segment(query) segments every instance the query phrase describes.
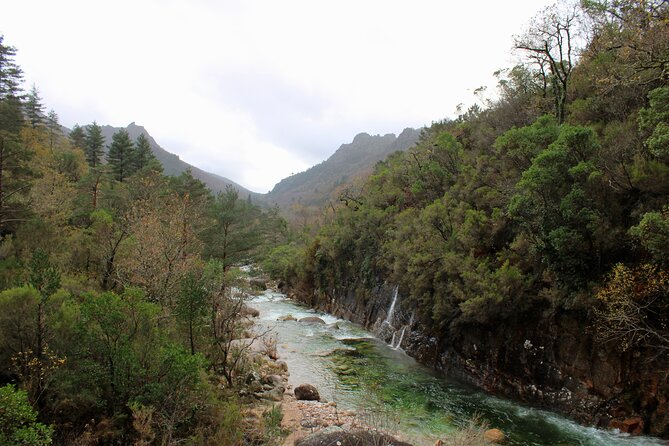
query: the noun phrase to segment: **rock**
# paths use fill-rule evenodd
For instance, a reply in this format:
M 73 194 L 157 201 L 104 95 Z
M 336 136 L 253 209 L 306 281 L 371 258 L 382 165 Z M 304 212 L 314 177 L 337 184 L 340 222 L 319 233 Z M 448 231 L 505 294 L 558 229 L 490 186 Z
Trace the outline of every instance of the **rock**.
M 643 433 L 644 421 L 638 417 L 634 417 L 623 420 L 613 419 L 609 424 L 609 428 L 613 429 L 617 429 L 623 433 L 635 434 L 639 434 Z
M 279 386 L 271 390 L 263 392 L 260 396 L 263 399 L 265 399 L 273 401 L 282 401 L 283 399 L 283 394 L 285 390 L 283 386 Z
M 501 430 L 497 429 L 489 429 L 484 432 L 484 439 L 488 442 L 494 444 L 502 444 L 505 440 L 505 434 Z
M 257 372 L 253 371 L 246 376 L 245 382 L 247 385 L 255 382 L 259 382 L 261 379 L 260 375 Z
M 279 386 L 283 386 L 284 382 L 283 383 L 283 378 L 280 376 L 275 374 L 271 374 L 264 377 L 263 380 L 265 383 L 271 385 L 275 387 Z
M 325 324 L 325 321 L 322 319 L 318 317 L 312 316 L 308 316 L 310 317 L 306 317 L 299 319 L 299 322 L 304 323 L 312 323 Z
M 294 389 L 295 398 L 298 400 L 316 401 L 320 400 L 320 396 L 318 391 L 313 385 L 307 384 L 302 384 Z
M 249 281 L 249 285 L 254 289 L 260 290 L 261 291 L 265 291 L 267 288 L 267 281 L 263 279 L 257 278 L 251 278 Z
M 328 323 L 327 327 L 335 330 L 340 330 L 340 327 L 338 323 L 336 321 L 335 323 L 329 324 Z
M 243 316 L 258 317 L 260 314 L 259 310 L 253 308 L 243 304 L 240 310 L 240 315 Z
M 288 370 L 288 366 L 286 362 L 282 360 L 279 360 L 275 362 L 275 365 L 281 370 L 285 372 L 289 371 Z
M 444 444 L 444 442 L 440 439 L 438 439 L 434 444 L 434 446 L 443 446 Z
M 281 316 L 278 319 L 277 317 L 277 321 L 295 321 L 297 320 L 293 315 L 289 314 Z
M 332 431 L 324 430 L 295 441 L 295 446 L 391 446 L 411 446 L 410 444 L 398 440 L 388 435 L 379 432 L 355 431 L 346 431 L 336 428 Z

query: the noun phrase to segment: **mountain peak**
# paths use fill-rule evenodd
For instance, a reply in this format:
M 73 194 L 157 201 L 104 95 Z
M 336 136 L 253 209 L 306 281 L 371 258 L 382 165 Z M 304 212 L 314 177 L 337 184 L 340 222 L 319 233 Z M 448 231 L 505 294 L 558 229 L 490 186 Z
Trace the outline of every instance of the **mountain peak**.
M 389 154 L 399 150 L 406 150 L 417 142 L 420 131 L 406 128 L 398 138 L 392 133 L 373 136 L 365 132 L 357 134 L 350 143 L 341 145 L 337 151 L 325 161 L 305 171 L 286 178 L 279 182 L 267 196 L 268 202 L 275 203 L 284 208 L 288 208 L 292 203 L 299 203 L 318 206 L 330 199 L 342 185 L 370 172 L 378 161 L 385 159 Z

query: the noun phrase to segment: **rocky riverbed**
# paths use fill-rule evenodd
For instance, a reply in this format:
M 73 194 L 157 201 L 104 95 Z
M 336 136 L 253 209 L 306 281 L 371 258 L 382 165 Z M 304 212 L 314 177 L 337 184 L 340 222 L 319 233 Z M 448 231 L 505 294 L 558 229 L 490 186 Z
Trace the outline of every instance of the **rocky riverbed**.
M 257 377 L 261 387 L 256 387 L 256 396 L 278 402 L 278 386 L 271 387 L 275 380 L 267 378 L 266 374 L 280 374 L 282 383 L 281 400 L 284 416 L 282 426 L 291 432 L 285 444 L 294 444 L 296 440 L 318 433 L 323 434 L 358 428 L 384 430 L 412 444 L 429 445 L 456 437 L 471 426 L 472 417 L 481 422 L 475 426 L 476 441 L 482 440 L 483 430 L 479 427 L 499 428 L 505 436 L 504 444 L 515 445 L 656 445 L 665 443 L 650 437 L 631 437 L 620 433 L 581 426 L 557 415 L 491 396 L 467 385 L 438 376 L 418 364 L 401 351 L 376 339 L 359 327 L 325 313 L 319 313 L 299 305 L 279 293 L 268 291 L 249 302 L 251 306 L 259 310 L 259 317 L 255 318 L 257 329 L 274 333 L 274 352 L 265 352 L 270 365 L 265 375 Z M 320 401 L 303 402 L 295 398 L 295 387 L 307 383 L 315 385 L 319 392 Z M 322 321 L 298 321 L 307 317 L 319 317 Z M 267 347 L 259 343 L 257 348 L 262 352 Z M 475 444 L 470 437 L 464 444 Z

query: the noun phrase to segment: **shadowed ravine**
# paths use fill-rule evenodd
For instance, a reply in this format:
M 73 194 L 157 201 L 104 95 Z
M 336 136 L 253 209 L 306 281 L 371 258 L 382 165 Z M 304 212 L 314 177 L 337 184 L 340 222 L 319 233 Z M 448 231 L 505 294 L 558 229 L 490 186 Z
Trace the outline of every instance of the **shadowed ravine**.
M 250 303 L 261 312 L 259 324 L 273 328 L 278 337 L 278 350 L 280 357 L 288 363 L 290 374 L 289 382 L 294 386 L 304 383 L 314 384 L 325 399 L 337 402 L 339 407 L 369 414 L 381 425 L 386 425 L 423 444 L 427 444 L 477 417 L 491 427 L 501 428 L 510 437 L 507 444 L 520 445 L 660 445 L 668 443 L 649 437 L 634 437 L 582 426 L 553 413 L 520 405 L 514 402 L 491 396 L 455 380 L 437 376 L 399 350 L 387 345 L 360 327 L 327 314 L 317 313 L 327 324 L 306 324 L 293 321 L 277 321 L 278 317 L 289 314 L 297 318 L 316 315 L 314 311 L 298 305 L 281 294 L 268 291 Z

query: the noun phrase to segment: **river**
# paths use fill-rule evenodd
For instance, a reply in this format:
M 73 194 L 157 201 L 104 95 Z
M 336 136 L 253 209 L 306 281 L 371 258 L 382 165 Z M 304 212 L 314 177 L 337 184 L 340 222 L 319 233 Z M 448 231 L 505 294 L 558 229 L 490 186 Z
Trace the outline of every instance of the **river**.
M 561 445 L 616 446 L 665 445 L 669 443 L 650 437 L 634 436 L 583 426 L 554 413 L 526 406 L 490 395 L 456 380 L 440 375 L 421 365 L 401 351 L 382 342 L 361 327 L 328 314 L 320 313 L 297 304 L 283 294 L 267 291 L 249 303 L 260 311 L 259 324 L 266 328 L 271 328 L 277 337 L 279 358 L 287 362 L 290 374 L 289 382 L 293 387 L 307 382 L 316 386 L 324 399 L 336 402 L 339 408 L 354 410 L 368 423 L 399 432 L 416 444 L 432 445 L 437 438 L 443 438 L 459 427 L 465 426 L 474 418 L 488 426 L 501 429 L 508 437 L 508 445 Z M 290 314 L 296 318 L 319 316 L 326 324 L 307 324 L 294 321 L 276 321 L 279 317 Z

